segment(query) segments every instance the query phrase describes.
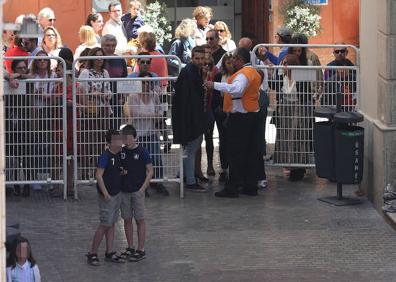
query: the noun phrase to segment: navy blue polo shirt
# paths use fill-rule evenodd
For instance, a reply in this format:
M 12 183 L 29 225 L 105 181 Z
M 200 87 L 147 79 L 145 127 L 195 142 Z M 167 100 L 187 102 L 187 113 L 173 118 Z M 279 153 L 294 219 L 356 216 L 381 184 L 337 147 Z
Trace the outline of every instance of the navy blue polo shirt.
M 149 153 L 146 148 L 139 145 L 133 149 L 128 149 L 125 145 L 121 152 L 121 163 L 124 169 L 128 171 L 127 175 L 123 176 L 122 185 L 122 191 L 125 192 L 130 193 L 138 191 L 144 183 L 146 176 L 146 165 L 152 163 Z
M 120 173 L 121 173 L 121 161 L 120 154 L 114 154 L 107 149 L 107 150 L 100 155 L 98 159 L 97 168 L 101 168 L 104 169 L 103 179 L 106 188 L 108 192 L 111 196 L 117 195 L 121 191 L 122 181 Z M 99 194 L 103 195 L 99 187 L 97 183 L 97 189 Z

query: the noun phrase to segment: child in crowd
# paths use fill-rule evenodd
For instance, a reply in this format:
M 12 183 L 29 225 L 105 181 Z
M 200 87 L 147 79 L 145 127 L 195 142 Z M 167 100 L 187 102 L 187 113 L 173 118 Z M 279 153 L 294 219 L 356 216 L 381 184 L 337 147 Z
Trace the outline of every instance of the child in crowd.
M 6 276 L 7 274 L 7 282 L 40 282 L 41 280 L 40 272 L 32 253 L 30 243 L 25 237 L 19 236 L 15 240 L 12 246 L 11 251 L 7 263 Z
M 122 169 L 121 165 L 120 152 L 122 148 L 122 138 L 117 130 L 108 130 L 106 134 L 106 141 L 108 145 L 108 149 L 99 156 L 96 172 L 97 187 L 99 200 L 99 206 L 100 224 L 97 229 L 94 236 L 90 253 L 87 254 L 87 263 L 94 266 L 99 266 L 99 259 L 97 253 L 98 248 L 104 236 L 106 236 L 106 246 L 105 261 L 120 263 L 126 262 L 125 260 L 113 250 L 114 232 L 114 226 L 118 218 L 121 201 L 121 177 Z
M 136 129 L 131 125 L 125 125 L 122 130 L 122 134 L 124 138 L 125 145 L 122 150 L 121 155 L 121 162 L 125 173 L 122 187 L 121 216 L 124 220 L 124 228 L 128 246 L 122 254 L 123 258 L 133 262 L 139 261 L 145 258 L 145 251 L 144 247 L 145 239 L 145 208 L 144 204 L 145 196 L 145 191 L 149 185 L 153 174 L 153 168 L 149 153 L 145 148 L 136 143 L 137 137 Z M 135 218 L 137 226 L 138 246 L 136 252 L 133 244 L 133 227 L 132 218 Z

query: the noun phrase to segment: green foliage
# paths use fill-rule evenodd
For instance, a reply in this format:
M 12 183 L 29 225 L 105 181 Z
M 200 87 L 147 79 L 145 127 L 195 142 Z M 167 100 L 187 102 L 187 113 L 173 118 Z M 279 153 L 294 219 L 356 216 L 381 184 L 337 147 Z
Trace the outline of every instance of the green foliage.
M 304 0 L 286 0 L 280 8 L 280 12 L 284 19 L 284 25 L 288 27 L 297 33 L 302 33 L 308 36 L 314 36 L 318 35 L 321 29 L 320 20 L 320 10 L 319 6 L 309 4 Z
M 168 20 L 167 15 L 167 7 L 165 3 L 160 3 L 157 1 L 151 3 L 146 6 L 145 11 L 142 16 L 144 20 L 145 24 L 150 25 L 154 30 L 154 34 L 156 35 L 156 39 L 158 44 L 162 45 L 167 42 L 170 42 L 172 38 L 172 33 L 171 35 L 172 28 Z

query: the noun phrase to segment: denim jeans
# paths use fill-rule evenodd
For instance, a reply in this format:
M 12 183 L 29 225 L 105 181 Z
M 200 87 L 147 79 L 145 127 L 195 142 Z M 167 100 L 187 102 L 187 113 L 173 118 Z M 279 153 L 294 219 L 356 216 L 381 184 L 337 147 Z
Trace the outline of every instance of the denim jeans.
M 189 185 L 194 184 L 196 183 L 195 174 L 195 156 L 196 152 L 201 145 L 203 139 L 203 135 L 200 135 L 200 136 L 193 140 L 187 143 L 187 144 L 185 148 L 184 153 L 186 156 L 183 160 L 184 173 L 186 178 L 186 184 Z
M 163 166 L 160 148 L 160 141 L 157 135 L 153 134 L 148 136 L 146 135 L 142 136 L 138 136 L 138 140 L 139 144 L 146 148 L 149 152 L 151 157 L 154 170 L 154 174 L 153 177 L 154 179 L 163 178 Z

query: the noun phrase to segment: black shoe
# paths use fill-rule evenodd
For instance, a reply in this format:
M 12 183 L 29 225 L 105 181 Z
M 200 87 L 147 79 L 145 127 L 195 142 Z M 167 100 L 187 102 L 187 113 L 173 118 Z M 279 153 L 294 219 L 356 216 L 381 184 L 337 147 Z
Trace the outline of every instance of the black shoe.
M 145 259 L 145 251 L 137 250 L 136 250 L 134 254 L 130 257 L 129 256 L 129 261 L 132 262 L 137 262 L 141 260 Z
M 215 192 L 215 197 L 228 198 L 237 198 L 240 196 L 236 193 L 230 193 L 228 192 L 224 189 L 218 192 Z
M 219 174 L 219 177 L 218 181 L 221 182 L 225 182 L 227 179 L 227 172 L 224 171 Z
M 215 172 L 213 166 L 208 166 L 207 171 L 207 175 L 211 176 L 215 176 L 216 173 Z
M 306 171 L 305 168 L 297 168 L 295 169 L 291 169 L 289 177 L 290 182 L 291 181 L 299 181 L 303 179 L 305 175 Z
M 30 195 L 30 186 L 27 184 L 26 183 L 23 187 L 23 189 L 22 196 L 25 197 L 29 197 Z
M 209 182 L 209 179 L 202 175 L 195 175 L 196 178 L 201 182 L 205 183 Z
M 247 190 L 243 189 L 238 193 L 250 196 L 258 196 L 258 194 L 257 190 Z
M 186 189 L 197 192 L 207 192 L 208 190 L 200 185 L 196 183 L 197 184 L 194 184 L 186 185 Z

